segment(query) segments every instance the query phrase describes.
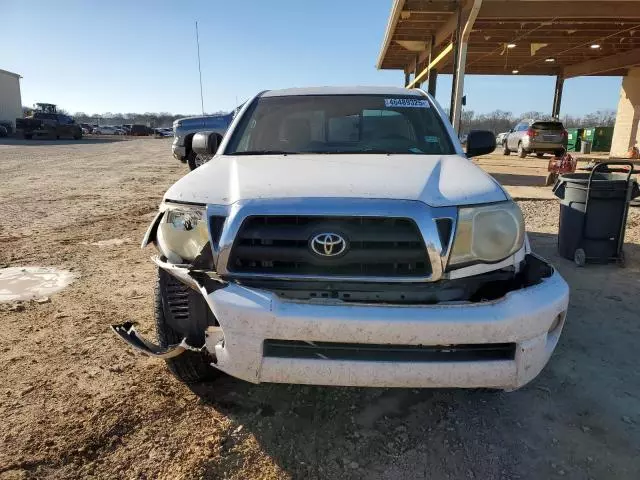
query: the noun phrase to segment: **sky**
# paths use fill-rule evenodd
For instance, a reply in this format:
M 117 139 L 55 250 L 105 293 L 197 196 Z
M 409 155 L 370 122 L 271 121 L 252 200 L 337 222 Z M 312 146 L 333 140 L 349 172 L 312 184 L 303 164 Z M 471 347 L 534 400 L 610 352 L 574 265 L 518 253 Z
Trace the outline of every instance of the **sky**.
M 401 71 L 377 70 L 375 66 L 382 42 L 392 0 L 233 0 L 132 1 L 116 0 L 90 2 L 84 1 L 0 0 L 0 33 L 4 47 L 0 49 L 0 68 L 21 74 L 22 104 L 29 106 L 36 102 L 54 103 L 71 112 L 100 113 L 156 112 L 199 113 L 201 109 L 194 22 L 198 20 L 205 112 L 231 110 L 235 105 L 266 89 L 319 85 L 402 85 L 405 77 Z M 465 82 L 468 109 L 482 114 L 499 109 L 517 114 L 529 111 L 551 112 L 555 81 L 552 77 L 500 76 L 467 76 Z M 621 77 L 585 77 L 565 81 L 562 114 L 579 115 L 617 107 Z M 440 75 L 437 88 L 437 99 L 444 108 L 450 106 L 451 76 Z

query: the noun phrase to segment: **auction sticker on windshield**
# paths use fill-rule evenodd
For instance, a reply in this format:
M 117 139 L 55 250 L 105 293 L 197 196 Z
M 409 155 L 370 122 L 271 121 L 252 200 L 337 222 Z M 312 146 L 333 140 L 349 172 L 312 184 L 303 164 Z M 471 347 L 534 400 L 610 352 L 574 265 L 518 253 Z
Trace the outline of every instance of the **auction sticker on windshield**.
M 415 99 L 403 98 L 389 98 L 385 100 L 385 107 L 415 108 L 429 108 L 429 104 L 428 100 Z

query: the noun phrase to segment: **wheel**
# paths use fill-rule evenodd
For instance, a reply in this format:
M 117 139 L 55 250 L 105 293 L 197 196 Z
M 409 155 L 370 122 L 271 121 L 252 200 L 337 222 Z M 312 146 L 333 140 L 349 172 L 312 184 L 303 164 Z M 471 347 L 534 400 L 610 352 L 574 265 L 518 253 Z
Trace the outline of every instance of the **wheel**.
M 507 155 L 506 156 L 510 155 L 511 152 L 508 147 L 506 141 L 503 144 L 503 155 Z
M 574 254 L 574 260 L 575 264 L 579 267 L 584 267 L 586 263 L 586 254 L 584 250 L 582 249 L 577 249 Z
M 209 161 L 211 159 L 206 156 L 200 155 L 196 155 L 195 164 L 195 168 L 197 168 L 203 165 Z
M 622 268 L 625 268 L 626 266 L 626 260 L 625 256 L 624 251 L 620 251 L 619 255 L 616 260 L 617 265 Z
M 204 160 L 197 155 L 192 149 L 187 155 L 186 159 L 189 166 L 189 168 L 192 172 L 194 170 L 203 164 L 207 162 Z
M 544 153 L 536 153 L 536 155 L 538 158 L 542 158 L 544 157 Z
M 518 155 L 520 158 L 524 158 L 527 156 L 527 152 L 525 151 L 523 146 L 521 142 L 518 145 Z
M 155 290 L 155 319 L 158 343 L 163 347 L 179 344 L 184 336 L 172 328 L 168 322 L 168 316 L 172 315 L 171 308 L 180 309 L 181 321 L 188 322 L 192 320 L 190 316 L 195 309 L 191 307 L 191 289 L 178 281 L 163 270 L 159 269 L 157 282 Z M 211 365 L 213 360 L 209 354 L 204 352 L 186 351 L 179 356 L 166 360 L 167 367 L 178 379 L 186 384 L 192 384 L 213 379 L 223 374 Z

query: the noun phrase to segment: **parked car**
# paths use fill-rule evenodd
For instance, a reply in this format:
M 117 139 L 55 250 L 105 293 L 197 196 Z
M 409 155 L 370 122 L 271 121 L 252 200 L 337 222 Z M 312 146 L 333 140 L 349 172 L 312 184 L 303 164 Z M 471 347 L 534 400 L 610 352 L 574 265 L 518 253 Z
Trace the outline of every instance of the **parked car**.
M 197 158 L 191 147 L 192 140 L 195 133 L 206 130 L 213 131 L 223 135 L 233 119 L 235 111 L 229 114 L 205 116 L 189 117 L 179 119 L 173 122 L 174 140 L 172 146 L 172 152 L 174 157 L 183 162 L 187 162 L 191 170 L 197 168 Z
M 70 137 L 74 139 L 81 139 L 83 134 L 81 128 L 71 116 L 65 114 L 57 113 L 55 105 L 41 103 L 37 106 L 42 110 L 35 110 L 29 118 L 16 118 L 16 132 L 28 140 L 36 136 L 44 136 L 50 139 L 58 139 L 62 137 Z
M 520 158 L 525 158 L 528 154 L 535 153 L 538 157 L 542 157 L 546 153 L 551 153 L 558 157 L 562 156 L 566 150 L 568 141 L 568 134 L 562 123 L 557 120 L 524 120 L 517 124 L 507 135 L 503 142 L 503 151 L 504 155 L 508 155 L 513 151 L 517 151 Z
M 419 90 L 372 87 L 333 88 L 326 87 L 261 92 L 246 104 L 224 137 L 218 132 L 194 136 L 192 147 L 197 154 L 216 155 L 211 161 L 177 181 L 168 191 L 141 244 L 158 248 L 155 311 L 158 345 L 140 336 L 131 322 L 113 326 L 115 333 L 133 347 L 153 357 L 165 359 L 171 371 L 185 383 L 195 383 L 225 373 L 253 383 L 266 382 L 386 387 L 487 387 L 513 391 L 539 375 L 558 343 L 568 306 L 569 287 L 551 265 L 531 252 L 520 208 L 496 181 L 467 158 L 490 153 L 496 148 L 493 132 L 470 131 L 465 154 L 445 113 L 431 97 Z
M 99 126 L 95 128 L 94 129 L 93 133 L 99 135 L 119 135 L 121 131 L 115 127 L 113 126 Z
M 509 132 L 501 132 L 503 133 L 499 133 L 496 137 L 496 145 L 502 146 L 506 137 L 507 136 Z
M 173 132 L 172 129 L 168 128 L 158 128 L 154 129 L 154 135 L 156 135 L 162 137 L 169 137 L 173 136 Z
M 129 135 L 138 136 L 143 136 L 150 135 L 153 131 L 154 130 L 145 125 L 139 124 L 135 124 L 130 126 L 130 128 L 128 132 Z

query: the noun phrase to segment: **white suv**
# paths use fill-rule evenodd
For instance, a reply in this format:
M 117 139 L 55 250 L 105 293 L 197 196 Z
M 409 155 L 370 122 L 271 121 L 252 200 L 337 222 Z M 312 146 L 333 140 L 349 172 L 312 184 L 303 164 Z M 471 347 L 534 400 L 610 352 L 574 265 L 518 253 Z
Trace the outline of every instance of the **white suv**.
M 194 137 L 193 149 L 215 157 L 171 186 L 142 243 L 156 245 L 158 272 L 155 309 L 158 345 L 139 336 L 131 322 L 113 326 L 117 335 L 148 355 L 165 359 L 173 373 L 189 384 L 225 373 L 249 381 L 387 387 L 483 387 L 513 390 L 532 380 L 547 363 L 559 339 L 568 305 L 569 287 L 547 262 L 531 253 L 520 208 L 491 177 L 467 159 L 494 150 L 495 138 L 491 132 L 469 132 L 466 155 L 439 105 L 423 91 L 392 88 L 357 87 L 294 89 L 262 92 L 244 105 L 223 140 L 215 133 Z

